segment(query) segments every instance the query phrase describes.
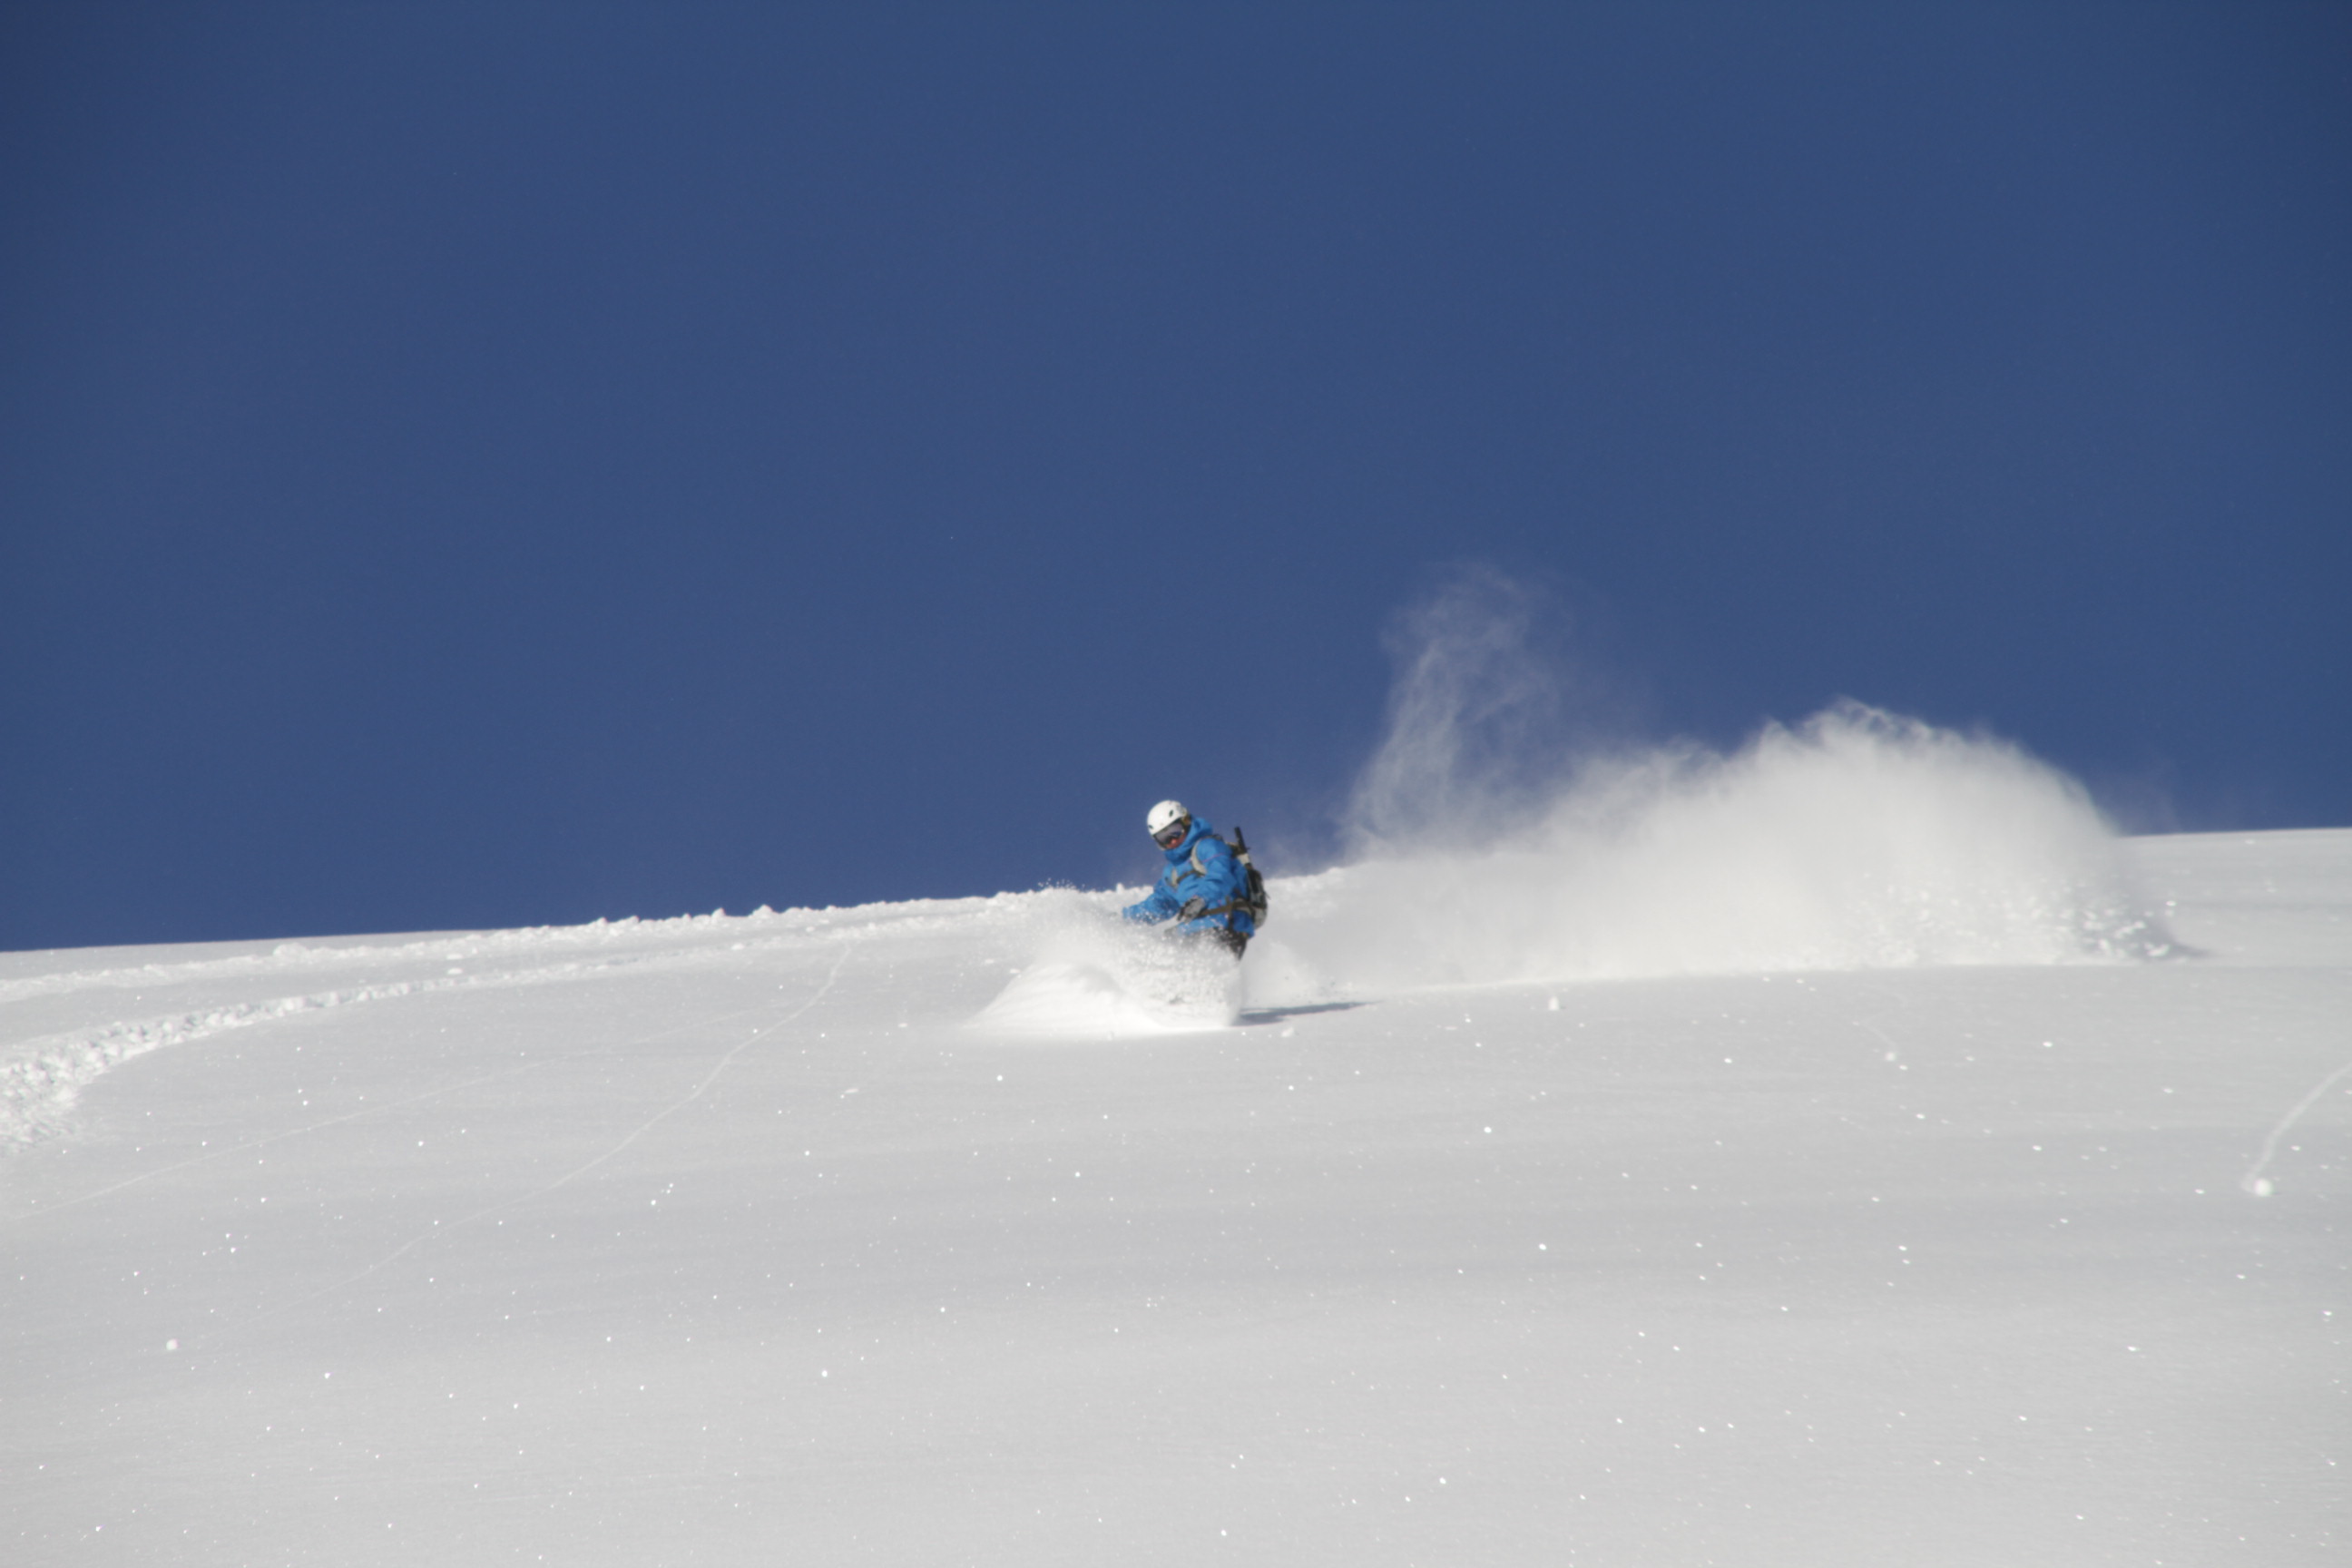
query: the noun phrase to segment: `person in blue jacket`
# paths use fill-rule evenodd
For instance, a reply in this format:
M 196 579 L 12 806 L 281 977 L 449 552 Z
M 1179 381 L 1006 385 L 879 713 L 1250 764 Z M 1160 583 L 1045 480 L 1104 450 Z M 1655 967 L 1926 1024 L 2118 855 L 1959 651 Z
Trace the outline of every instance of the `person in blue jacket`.
M 1167 862 L 1156 887 L 1145 899 L 1121 910 L 1127 920 L 1151 924 L 1177 919 L 1179 931 L 1214 939 L 1239 958 L 1255 932 L 1255 921 L 1246 903 L 1249 875 L 1232 849 L 1205 821 L 1195 817 L 1179 802 L 1171 798 L 1155 805 L 1147 815 L 1147 827 Z

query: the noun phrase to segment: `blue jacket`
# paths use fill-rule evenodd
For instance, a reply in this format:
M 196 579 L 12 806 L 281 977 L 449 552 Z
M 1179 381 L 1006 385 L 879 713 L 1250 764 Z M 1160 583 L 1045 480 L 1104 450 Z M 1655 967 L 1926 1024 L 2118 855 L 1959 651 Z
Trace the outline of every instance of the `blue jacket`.
M 1195 816 L 1190 834 L 1175 847 L 1163 852 L 1168 863 L 1151 894 L 1121 911 L 1127 920 L 1155 923 L 1176 917 L 1188 900 L 1199 897 L 1209 912 L 1184 922 L 1178 928 L 1185 932 L 1229 928 L 1248 936 L 1255 933 L 1255 923 L 1247 910 L 1230 907 L 1247 894 L 1247 874 L 1226 843 L 1215 836 L 1208 821 Z

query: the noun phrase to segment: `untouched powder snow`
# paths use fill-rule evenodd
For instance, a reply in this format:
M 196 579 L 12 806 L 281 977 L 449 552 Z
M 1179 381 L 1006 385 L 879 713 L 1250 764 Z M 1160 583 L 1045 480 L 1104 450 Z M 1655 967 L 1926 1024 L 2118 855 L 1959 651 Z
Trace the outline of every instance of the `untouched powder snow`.
M 2110 841 L 2071 786 L 2002 749 L 1848 712 L 1725 759 L 1649 763 L 1641 786 L 1598 775 L 1483 847 L 1411 846 L 1275 889 L 1275 919 L 1234 980 L 1113 921 L 1119 895 L 1069 892 L 509 932 L 0 955 L 0 1554 L 17 1563 L 833 1563 L 2335 1564 L 2352 1559 L 2347 1205 L 2352 1180 L 2352 831 Z

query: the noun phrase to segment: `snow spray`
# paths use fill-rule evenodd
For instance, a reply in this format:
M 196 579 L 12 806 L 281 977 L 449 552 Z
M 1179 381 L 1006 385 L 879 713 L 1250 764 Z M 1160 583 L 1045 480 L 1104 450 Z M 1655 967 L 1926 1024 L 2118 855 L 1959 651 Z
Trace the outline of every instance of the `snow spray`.
M 1729 755 L 1691 743 L 1642 748 L 1576 739 L 1565 704 L 1525 650 L 1526 597 L 1486 574 L 1458 583 L 1410 622 L 1420 641 L 1402 650 L 1388 734 L 1355 793 L 1349 864 L 1276 889 L 1285 919 L 1276 936 L 1261 940 L 1266 983 L 1286 993 L 1355 994 L 1438 984 L 1956 964 L 2046 964 L 2162 956 L 2171 940 L 2133 889 L 2116 837 L 2077 783 L 2012 745 L 1843 701 L 1795 726 L 1770 725 Z
M 1099 1039 L 1224 1027 L 1236 1018 L 1238 985 L 1234 961 L 1216 944 L 1122 921 L 1105 897 L 1062 890 L 1034 896 L 1023 942 L 1027 960 L 1001 993 L 971 1022 L 976 1028 L 1024 1036 Z

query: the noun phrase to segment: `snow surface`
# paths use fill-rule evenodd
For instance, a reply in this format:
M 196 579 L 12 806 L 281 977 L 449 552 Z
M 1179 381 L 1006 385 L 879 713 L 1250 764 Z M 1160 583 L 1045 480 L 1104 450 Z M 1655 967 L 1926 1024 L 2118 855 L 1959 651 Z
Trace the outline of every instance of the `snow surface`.
M 0 1555 L 12 1563 L 831 1563 L 2338 1564 L 2352 1560 L 2346 1207 L 2352 1167 L 2352 831 L 2105 840 L 2074 796 L 1982 751 L 1906 774 L 1902 746 L 1825 765 L 1835 732 L 1649 784 L 1636 807 L 1592 795 L 1508 848 L 1398 858 L 1274 885 L 1275 917 L 1237 978 L 1110 920 L 1119 895 L 1068 892 L 530 931 L 0 955 Z

